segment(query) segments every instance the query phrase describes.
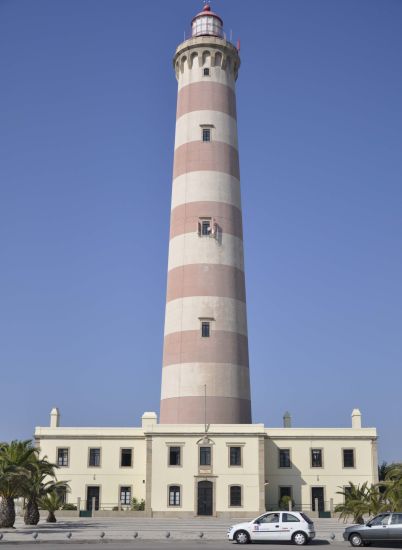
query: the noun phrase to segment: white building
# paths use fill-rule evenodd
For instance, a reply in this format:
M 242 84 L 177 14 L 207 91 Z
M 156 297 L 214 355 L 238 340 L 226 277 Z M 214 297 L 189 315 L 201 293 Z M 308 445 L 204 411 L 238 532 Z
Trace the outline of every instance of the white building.
M 263 424 L 211 425 L 206 434 L 204 425 L 157 424 L 156 413 L 145 413 L 142 418 L 142 426 L 137 428 L 93 428 L 61 427 L 58 409 L 52 409 L 50 427 L 38 427 L 35 431 L 35 438 L 42 454 L 59 465 L 58 479 L 69 481 L 71 491 L 66 501 L 78 505 L 81 510 L 92 509 L 92 499 L 96 498 L 95 510 L 129 509 L 132 497 L 145 500 L 146 515 L 181 515 L 253 516 L 264 510 L 277 508 L 282 495 L 291 495 L 296 509 L 314 512 L 318 503 L 319 510 L 330 511 L 342 498 L 337 492 L 351 481 L 357 484 L 367 481 L 373 483 L 377 481 L 377 436 L 375 428 L 362 428 L 360 411 L 354 409 L 350 428 L 290 428 L 290 417 L 284 416 L 284 428 L 265 428 Z

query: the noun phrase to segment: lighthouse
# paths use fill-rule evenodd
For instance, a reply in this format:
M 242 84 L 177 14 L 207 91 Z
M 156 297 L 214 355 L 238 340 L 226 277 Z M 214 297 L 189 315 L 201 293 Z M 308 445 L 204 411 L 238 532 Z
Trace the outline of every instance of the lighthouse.
M 192 36 L 179 45 L 174 55 L 173 64 L 178 86 L 168 266 L 160 415 L 160 422 L 166 424 L 234 424 L 251 423 L 251 408 L 241 200 L 235 88 L 240 62 L 238 49 L 225 38 L 222 19 L 207 6 L 192 19 Z

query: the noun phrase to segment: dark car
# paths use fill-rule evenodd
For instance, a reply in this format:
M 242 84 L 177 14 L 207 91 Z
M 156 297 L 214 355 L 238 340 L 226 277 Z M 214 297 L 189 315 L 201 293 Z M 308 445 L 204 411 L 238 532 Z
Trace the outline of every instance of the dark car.
M 345 529 L 343 536 L 344 540 L 349 541 L 352 546 L 363 546 L 367 543 L 399 541 L 402 541 L 402 512 L 396 513 L 382 513 L 376 516 L 366 524 L 362 525 L 354 525 Z

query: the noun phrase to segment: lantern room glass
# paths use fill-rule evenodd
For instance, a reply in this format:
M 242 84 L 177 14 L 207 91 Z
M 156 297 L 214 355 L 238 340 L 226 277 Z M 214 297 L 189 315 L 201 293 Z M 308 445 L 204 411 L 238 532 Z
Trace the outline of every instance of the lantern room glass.
M 192 24 L 192 36 L 213 35 L 211 36 L 223 37 L 223 30 L 222 25 L 219 19 L 214 16 L 209 15 L 207 16 L 201 16 L 195 18 Z

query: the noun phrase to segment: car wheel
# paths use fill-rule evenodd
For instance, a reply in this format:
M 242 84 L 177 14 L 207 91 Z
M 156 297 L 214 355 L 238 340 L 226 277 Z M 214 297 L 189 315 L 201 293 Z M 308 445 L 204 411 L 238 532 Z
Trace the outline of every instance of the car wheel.
M 292 538 L 293 542 L 297 545 L 305 545 L 308 541 L 308 537 L 302 532 L 295 532 Z
M 234 538 L 238 544 L 245 544 L 249 543 L 250 538 L 248 533 L 246 531 L 242 530 L 235 533 Z
M 350 535 L 349 540 L 352 546 L 357 547 L 363 546 L 363 542 L 361 537 L 358 533 L 354 533 Z

